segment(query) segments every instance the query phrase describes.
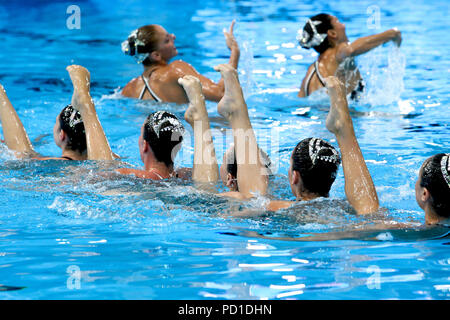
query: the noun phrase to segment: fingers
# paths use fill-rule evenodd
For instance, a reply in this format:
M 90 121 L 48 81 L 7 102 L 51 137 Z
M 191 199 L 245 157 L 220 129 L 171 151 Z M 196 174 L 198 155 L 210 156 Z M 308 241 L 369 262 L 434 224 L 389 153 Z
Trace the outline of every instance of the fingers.
M 233 20 L 228 31 L 224 28 L 223 27 L 223 32 L 225 35 L 226 36 L 231 36 L 229 35 L 233 36 L 234 27 L 235 23 L 235 20 Z
M 235 23 L 235 19 L 234 18 L 230 26 L 229 33 L 232 34 L 233 34 L 234 27 Z

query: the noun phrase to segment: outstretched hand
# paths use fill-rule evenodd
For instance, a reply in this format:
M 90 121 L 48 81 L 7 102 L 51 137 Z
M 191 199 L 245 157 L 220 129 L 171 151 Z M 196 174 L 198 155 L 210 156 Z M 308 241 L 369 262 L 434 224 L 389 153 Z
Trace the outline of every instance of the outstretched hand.
M 239 50 L 239 47 L 237 42 L 235 38 L 233 33 L 235 22 L 235 20 L 233 20 L 231 24 L 228 33 L 225 28 L 223 31 L 226 40 L 226 44 L 229 49 L 232 50 Z
M 402 40 L 402 38 L 401 31 L 400 31 L 396 28 L 394 28 L 395 36 L 393 40 L 394 43 L 399 47 L 400 47 Z

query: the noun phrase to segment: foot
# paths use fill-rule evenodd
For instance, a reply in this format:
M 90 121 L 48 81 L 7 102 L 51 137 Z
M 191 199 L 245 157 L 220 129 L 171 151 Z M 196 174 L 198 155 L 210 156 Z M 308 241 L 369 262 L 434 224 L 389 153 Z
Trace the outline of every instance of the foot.
M 206 108 L 204 95 L 203 95 L 201 83 L 198 78 L 191 75 L 187 75 L 182 78 L 178 78 L 178 83 L 183 87 L 188 97 L 189 105 L 185 113 L 185 119 L 192 127 L 195 121 L 200 121 L 208 118 L 208 116 Z
M 76 109 L 81 112 L 80 108 L 90 104 L 82 103 L 82 98 L 90 99 L 90 92 L 89 94 L 90 86 L 90 75 L 89 71 L 85 68 L 81 66 L 77 65 L 69 65 L 66 69 L 69 73 L 73 86 L 72 106 Z
M 73 84 L 75 89 L 85 89 L 89 90 L 90 86 L 90 75 L 89 71 L 85 68 L 81 66 L 77 65 L 71 65 L 66 68 L 67 72 L 68 71 Z
M 331 76 L 325 79 L 328 94 L 329 94 L 331 102 L 329 113 L 326 120 L 326 126 L 329 131 L 335 134 L 339 133 L 345 128 L 352 128 L 352 121 L 350 116 L 347 102 L 345 92 L 345 87 L 341 81 L 337 77 Z
M 237 71 L 231 65 L 227 64 L 222 64 L 213 68 L 217 71 L 221 72 L 222 77 L 224 81 L 225 89 L 224 95 L 218 104 L 218 112 L 224 117 L 229 120 L 233 115 L 242 111 L 246 109 L 245 101 L 243 95 L 242 89 L 239 82 Z

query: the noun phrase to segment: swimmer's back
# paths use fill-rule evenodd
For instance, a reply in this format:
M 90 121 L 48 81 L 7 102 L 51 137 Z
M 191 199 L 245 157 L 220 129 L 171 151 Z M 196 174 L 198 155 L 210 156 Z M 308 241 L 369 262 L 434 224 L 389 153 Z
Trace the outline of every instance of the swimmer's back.
M 359 71 L 354 62 L 354 58 L 347 58 L 340 61 L 337 55 L 338 46 L 333 48 L 330 48 L 320 55 L 319 60 L 318 67 L 320 75 L 324 79 L 330 76 L 337 76 L 346 86 L 347 93 L 349 93 L 356 89 L 358 82 L 361 78 Z M 311 73 L 315 73 L 311 77 L 308 86 L 308 90 L 309 94 L 324 87 L 317 74 L 315 71 L 315 63 L 312 63 L 309 67 L 305 77 L 302 82 L 298 97 L 306 97 L 306 89 L 305 91 L 306 82 Z
M 182 103 L 187 103 L 188 101 L 184 91 L 178 83 L 178 78 L 182 77 L 183 72 L 187 64 L 184 62 L 179 60 L 171 63 L 165 66 L 159 66 L 154 69 L 149 72 L 145 71 L 143 75 L 147 79 L 150 86 L 160 99 L 165 102 Z M 122 91 L 122 95 L 127 97 L 138 98 L 144 89 L 145 85 L 142 75 L 133 79 L 126 85 Z M 152 96 L 149 90 L 145 90 L 142 99 L 145 100 L 155 100 Z M 148 77 L 150 72 L 152 73 L 149 79 Z

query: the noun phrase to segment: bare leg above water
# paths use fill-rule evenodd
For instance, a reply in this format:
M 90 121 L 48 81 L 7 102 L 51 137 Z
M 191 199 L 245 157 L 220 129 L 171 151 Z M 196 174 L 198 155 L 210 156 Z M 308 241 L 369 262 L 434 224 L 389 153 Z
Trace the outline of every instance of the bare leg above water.
M 244 99 L 242 89 L 239 82 L 237 71 L 231 66 L 227 64 L 215 66 L 215 70 L 221 72 L 225 87 L 225 92 L 223 97 L 218 104 L 218 111 L 223 117 L 229 121 L 233 130 L 235 151 L 237 164 L 237 178 L 239 191 L 245 197 L 252 197 L 254 192 L 265 196 L 267 190 L 268 180 L 267 171 L 260 158 L 258 144 L 249 118 L 247 106 Z
M 4 138 L 5 142 L 9 149 L 16 152 L 16 156 L 20 158 L 36 154 L 32 146 L 32 145 L 24 127 L 22 123 L 10 101 L 7 96 L 6 91 L 0 83 L 0 120 L 2 125 Z
M 348 201 L 359 214 L 365 214 L 372 213 L 378 210 L 379 204 L 377 193 L 354 132 L 353 123 L 349 113 L 348 104 L 346 98 L 344 85 L 335 77 L 331 76 L 326 79 L 326 85 L 331 102 L 330 110 L 326 120 L 326 126 L 329 131 L 335 134 L 337 140 L 341 151 L 345 182 L 345 191 Z
M 192 75 L 187 75 L 177 80 L 184 89 L 189 99 L 189 106 L 185 113 L 185 119 L 192 127 L 194 131 L 194 156 L 192 177 L 195 182 L 214 182 L 218 180 L 219 176 L 217 161 L 212 137 L 211 135 L 210 124 L 206 108 L 205 101 L 200 80 Z
M 114 156 L 112 152 L 107 139 L 98 118 L 93 101 L 90 95 L 90 75 L 87 69 L 81 66 L 73 65 L 66 67 L 72 81 L 74 90 L 72 98 L 72 106 L 79 111 L 82 117 L 84 123 L 86 134 L 87 152 L 89 160 L 113 160 Z

